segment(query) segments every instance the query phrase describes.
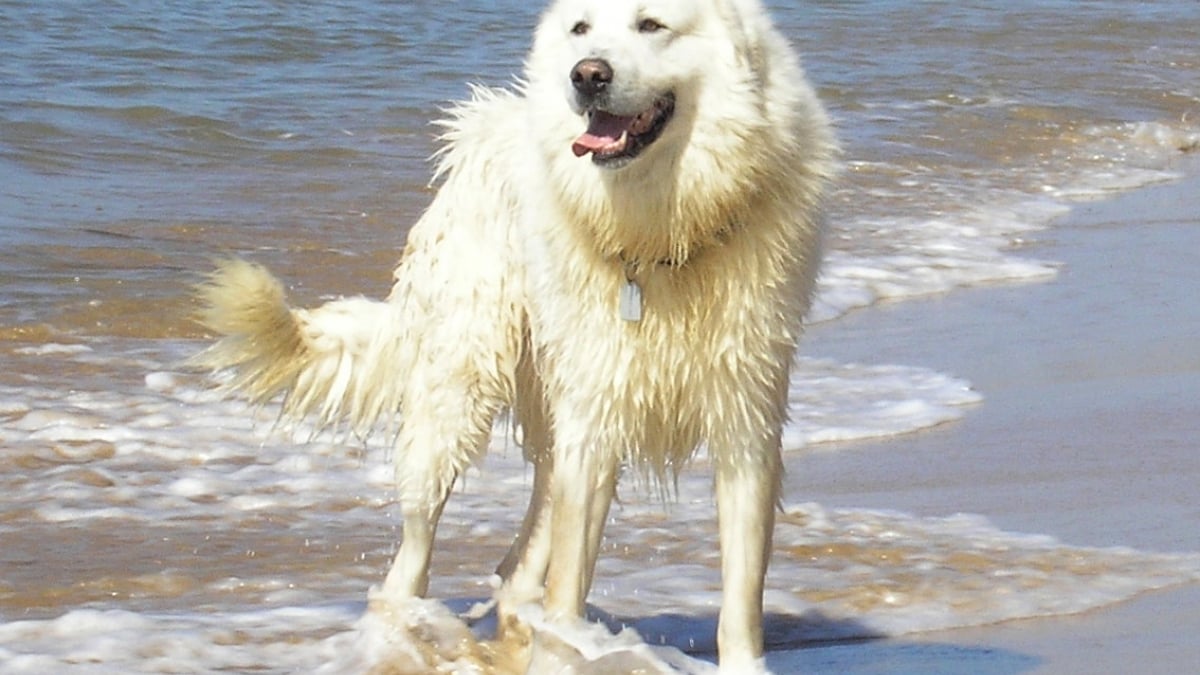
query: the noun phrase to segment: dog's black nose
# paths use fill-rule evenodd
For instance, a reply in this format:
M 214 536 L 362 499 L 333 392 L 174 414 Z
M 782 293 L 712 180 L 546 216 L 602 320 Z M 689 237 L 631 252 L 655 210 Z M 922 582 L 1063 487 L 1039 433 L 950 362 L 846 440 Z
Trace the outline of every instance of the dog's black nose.
M 597 58 L 587 58 L 578 62 L 572 69 L 570 75 L 573 86 L 581 94 L 593 98 L 603 92 L 612 81 L 614 75 L 612 67 L 607 61 Z

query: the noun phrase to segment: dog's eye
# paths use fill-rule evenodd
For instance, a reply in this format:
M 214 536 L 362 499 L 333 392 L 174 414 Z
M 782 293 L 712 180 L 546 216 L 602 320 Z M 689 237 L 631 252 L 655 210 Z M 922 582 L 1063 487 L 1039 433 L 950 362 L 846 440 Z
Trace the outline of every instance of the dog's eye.
M 584 21 L 579 21 L 573 25 L 570 31 L 572 35 L 580 36 L 585 35 L 590 29 L 590 24 Z
M 638 22 L 637 28 L 640 33 L 654 33 L 665 29 L 667 27 L 657 20 L 650 18 L 644 18 Z

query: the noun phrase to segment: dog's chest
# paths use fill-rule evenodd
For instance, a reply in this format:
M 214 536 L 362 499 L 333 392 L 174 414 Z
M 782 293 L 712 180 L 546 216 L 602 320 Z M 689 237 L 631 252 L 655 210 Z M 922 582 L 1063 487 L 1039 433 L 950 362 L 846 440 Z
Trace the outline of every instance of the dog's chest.
M 754 331 L 745 310 L 751 299 L 740 300 L 729 293 L 738 289 L 728 284 L 720 293 L 698 273 L 678 270 L 659 270 L 634 276 L 615 266 L 609 270 L 594 270 L 587 280 L 569 277 L 549 278 L 531 299 L 532 332 L 549 369 L 570 372 L 573 381 L 620 395 L 615 389 L 630 389 L 631 395 L 656 399 L 686 397 L 698 382 L 711 383 L 718 365 L 740 352 L 753 351 Z

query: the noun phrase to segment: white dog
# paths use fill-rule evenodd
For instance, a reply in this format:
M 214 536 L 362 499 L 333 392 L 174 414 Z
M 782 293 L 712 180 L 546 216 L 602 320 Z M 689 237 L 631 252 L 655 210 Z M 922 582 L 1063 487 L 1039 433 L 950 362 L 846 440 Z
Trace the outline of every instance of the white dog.
M 762 668 L 762 594 L 781 475 L 780 434 L 786 415 L 789 372 L 818 267 L 820 232 L 817 204 L 835 167 L 837 153 L 829 124 L 795 56 L 756 0 L 559 0 L 543 15 L 521 84 L 514 91 L 482 89 L 450 113 L 438 167 L 439 193 L 411 232 L 386 302 L 345 298 L 311 310 L 289 309 L 279 283 L 257 265 L 224 263 L 201 289 L 201 322 L 224 337 L 202 356 L 207 366 L 234 369 L 234 384 L 259 401 L 284 393 L 285 412 L 364 432 L 385 424 L 394 432 L 396 472 L 404 516 L 403 541 L 381 593 L 392 600 L 424 595 L 435 527 L 454 480 L 486 450 L 494 417 L 511 409 L 527 460 L 535 466 L 533 497 L 518 537 L 499 569 L 502 630 L 516 626 L 515 607 L 540 600 L 550 622 L 581 617 L 621 464 L 664 480 L 704 445 L 715 469 L 724 586 L 718 638 L 722 670 L 737 672 Z

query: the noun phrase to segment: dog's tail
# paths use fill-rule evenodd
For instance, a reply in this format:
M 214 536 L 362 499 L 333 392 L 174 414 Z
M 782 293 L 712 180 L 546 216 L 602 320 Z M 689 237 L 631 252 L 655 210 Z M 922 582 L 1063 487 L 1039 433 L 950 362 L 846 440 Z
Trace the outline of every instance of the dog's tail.
M 195 291 L 201 306 L 195 319 L 221 338 L 191 360 L 193 366 L 234 372 L 229 386 L 261 404 L 283 393 L 283 413 L 294 420 L 313 415 L 319 430 L 348 423 L 350 431 L 365 435 L 384 414 L 400 409 L 399 391 L 386 383 L 400 378 L 375 372 L 366 363 L 395 343 L 393 309 L 389 304 L 360 297 L 335 300 L 311 310 L 289 308 L 282 284 L 261 266 L 236 259 L 223 261 Z

